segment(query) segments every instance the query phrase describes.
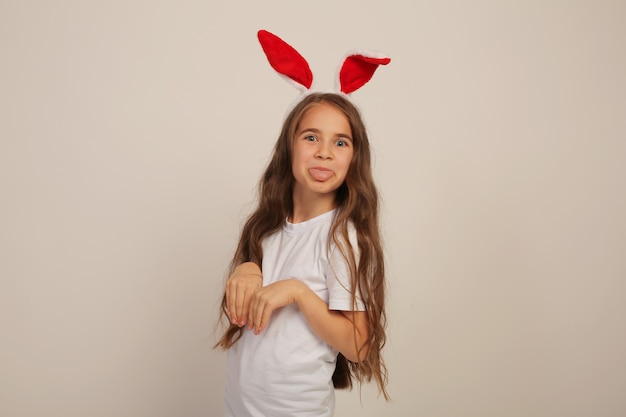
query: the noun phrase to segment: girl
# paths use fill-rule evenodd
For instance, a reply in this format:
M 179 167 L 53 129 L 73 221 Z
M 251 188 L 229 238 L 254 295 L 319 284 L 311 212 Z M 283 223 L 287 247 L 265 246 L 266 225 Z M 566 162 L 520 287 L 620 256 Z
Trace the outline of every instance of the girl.
M 380 353 L 385 341 L 385 303 L 384 264 L 378 225 L 378 198 L 371 171 L 369 142 L 364 124 L 357 109 L 343 94 L 315 93 L 305 96 L 286 117 L 271 160 L 260 181 L 258 206 L 245 224 L 231 264 L 231 270 L 222 304 L 222 314 L 230 319 L 230 326 L 216 345 L 228 350 L 225 414 L 232 417 L 259 416 L 332 416 L 334 409 L 334 388 L 351 388 L 353 376 L 360 382 L 374 379 L 386 399 L 387 372 Z

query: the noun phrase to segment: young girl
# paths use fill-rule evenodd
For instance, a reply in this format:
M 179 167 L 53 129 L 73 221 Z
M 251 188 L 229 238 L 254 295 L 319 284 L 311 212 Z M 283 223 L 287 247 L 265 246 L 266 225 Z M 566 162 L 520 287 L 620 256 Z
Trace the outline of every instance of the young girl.
M 334 409 L 334 388 L 351 388 L 353 376 L 360 382 L 374 379 L 386 399 L 387 373 L 380 353 L 385 341 L 385 300 L 384 263 L 378 225 L 378 198 L 371 171 L 369 143 L 365 127 L 358 111 L 344 94 L 314 93 L 305 96 L 286 117 L 271 160 L 260 181 L 258 206 L 245 224 L 231 264 L 231 270 L 222 304 L 222 313 L 230 319 L 230 326 L 216 345 L 228 350 L 225 404 L 225 415 L 234 417 L 257 416 L 332 416 Z

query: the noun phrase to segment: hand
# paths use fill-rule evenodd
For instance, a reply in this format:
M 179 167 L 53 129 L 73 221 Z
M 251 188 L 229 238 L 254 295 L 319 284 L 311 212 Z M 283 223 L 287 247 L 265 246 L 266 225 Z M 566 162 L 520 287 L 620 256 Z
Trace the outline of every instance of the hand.
M 298 298 L 303 291 L 309 288 L 302 282 L 293 278 L 275 282 L 259 289 L 255 292 L 250 303 L 250 319 L 248 325 L 249 330 L 254 329 L 254 333 L 257 335 L 267 327 L 272 312 L 276 309 L 296 302 Z
M 242 327 L 247 323 L 250 301 L 254 293 L 262 287 L 263 277 L 259 266 L 251 262 L 246 262 L 236 267 L 233 273 L 228 279 L 226 283 L 226 298 L 228 314 L 232 323 Z

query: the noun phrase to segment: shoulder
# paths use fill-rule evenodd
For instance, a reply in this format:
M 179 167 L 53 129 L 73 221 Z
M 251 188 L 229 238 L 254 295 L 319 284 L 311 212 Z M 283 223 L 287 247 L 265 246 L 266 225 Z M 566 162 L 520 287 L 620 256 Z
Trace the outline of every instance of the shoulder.
M 359 249 L 357 229 L 352 221 L 348 220 L 345 224 L 338 224 L 337 227 L 330 229 L 329 239 L 329 245 L 328 247 L 330 256 L 335 262 L 339 259 L 347 260 L 349 258 L 358 259 L 360 251 Z M 334 230 L 334 236 L 330 236 L 333 232 Z

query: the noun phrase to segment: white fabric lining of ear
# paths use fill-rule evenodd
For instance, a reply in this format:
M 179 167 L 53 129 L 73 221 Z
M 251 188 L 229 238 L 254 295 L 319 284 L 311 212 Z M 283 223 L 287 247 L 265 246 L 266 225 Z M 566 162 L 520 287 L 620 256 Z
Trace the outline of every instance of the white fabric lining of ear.
M 285 80 L 291 85 L 297 89 L 301 94 L 306 94 L 307 91 L 309 91 L 305 86 L 294 80 L 288 76 L 275 71 L 279 76 Z

